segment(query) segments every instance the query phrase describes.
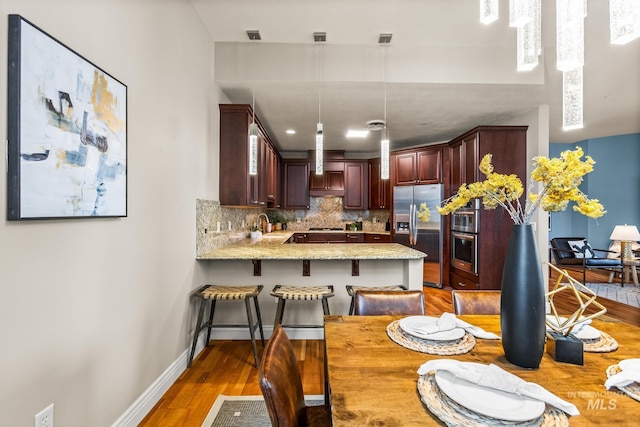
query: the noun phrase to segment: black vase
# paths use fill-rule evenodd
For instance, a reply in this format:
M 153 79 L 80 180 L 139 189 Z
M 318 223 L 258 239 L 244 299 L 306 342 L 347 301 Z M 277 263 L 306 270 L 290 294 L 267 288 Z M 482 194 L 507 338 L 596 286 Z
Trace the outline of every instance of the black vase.
M 500 319 L 503 350 L 508 361 L 523 368 L 538 368 L 544 351 L 546 329 L 545 324 L 545 295 L 542 271 L 532 225 L 514 225 L 510 236 L 502 280 L 501 309 Z

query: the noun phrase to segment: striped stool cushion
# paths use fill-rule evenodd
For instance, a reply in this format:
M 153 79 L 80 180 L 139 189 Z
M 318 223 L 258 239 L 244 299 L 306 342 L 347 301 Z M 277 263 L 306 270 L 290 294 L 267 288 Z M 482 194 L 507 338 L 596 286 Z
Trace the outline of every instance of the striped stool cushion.
M 234 286 L 212 285 L 208 285 L 199 291 L 199 295 L 205 299 L 216 300 L 239 300 L 257 296 L 261 291 L 263 287 L 262 285 L 252 286 Z
M 287 300 L 316 300 L 334 296 L 333 286 L 310 286 L 306 287 L 294 286 L 288 286 L 276 285 L 272 291 L 271 295 Z
M 401 285 L 383 286 L 370 287 L 362 286 L 356 286 L 346 285 L 346 289 L 349 296 L 354 296 L 356 291 L 361 290 L 389 291 L 407 290 L 406 286 Z

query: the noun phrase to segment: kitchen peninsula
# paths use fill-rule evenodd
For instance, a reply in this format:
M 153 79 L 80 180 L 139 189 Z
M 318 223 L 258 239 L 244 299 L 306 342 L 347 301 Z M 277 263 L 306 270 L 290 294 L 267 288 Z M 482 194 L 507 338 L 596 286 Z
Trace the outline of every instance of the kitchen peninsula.
M 269 293 L 276 284 L 301 286 L 324 285 L 334 285 L 335 296 L 329 299 L 331 314 L 347 314 L 350 300 L 346 292 L 345 285 L 366 286 L 377 286 L 403 284 L 412 289 L 422 289 L 423 259 L 426 254 L 396 243 L 307 243 L 303 244 L 287 243 L 295 233 L 291 232 L 266 233 L 261 239 L 246 238 L 212 250 L 197 256 L 207 270 L 212 283 L 242 285 L 264 284 L 264 290 L 259 297 L 261 313 L 267 332 L 273 324 L 276 303 Z M 311 323 L 322 324 L 322 306 L 310 307 L 309 302 L 290 302 L 284 318 L 293 319 L 297 323 Z M 223 309 L 229 308 L 221 306 L 218 321 L 223 318 L 225 323 L 242 323 L 244 311 L 230 309 L 222 314 Z M 321 331 L 317 330 L 292 331 L 293 337 L 321 337 Z M 233 335 L 222 336 L 214 330 L 214 338 L 238 338 Z M 240 329 L 236 333 L 246 333 L 246 329 Z

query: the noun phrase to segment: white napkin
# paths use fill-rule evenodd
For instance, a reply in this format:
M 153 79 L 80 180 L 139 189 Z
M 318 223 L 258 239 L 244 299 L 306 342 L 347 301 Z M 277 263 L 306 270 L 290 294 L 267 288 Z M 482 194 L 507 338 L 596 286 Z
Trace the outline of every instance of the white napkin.
M 420 334 L 432 334 L 434 333 L 452 330 L 456 328 L 457 324 L 455 316 L 450 313 L 444 313 L 437 319 L 436 323 L 428 324 L 422 324 L 417 327 L 413 327 L 410 325 L 405 325 L 407 332 L 411 333 L 413 331 Z
M 490 332 L 488 332 L 481 328 L 456 318 L 456 326 L 462 328 L 466 331 L 478 338 L 485 339 L 500 339 L 500 336 Z M 449 313 L 445 313 L 442 315 L 446 314 L 454 315 Z
M 512 374 L 493 364 L 487 365 L 481 365 L 469 363 L 465 363 L 450 359 L 435 359 L 427 362 L 420 366 L 418 370 L 418 375 L 425 375 L 431 371 L 444 370 L 449 372 L 458 377 L 481 386 L 529 397 L 544 402 L 562 410 L 572 416 L 580 414 L 575 405 L 561 399 L 541 386 L 535 383 L 525 381 L 517 376 Z
M 640 383 L 640 370 L 636 369 L 627 369 L 620 372 L 608 378 L 605 383 L 605 387 L 609 390 L 613 387 L 624 387 L 635 382 Z
M 428 325 L 422 325 L 418 328 L 409 326 L 406 326 L 407 332 L 411 333 L 412 330 L 420 334 L 429 334 L 451 330 L 457 328 L 461 328 L 478 338 L 485 339 L 500 339 L 500 337 L 494 333 L 488 332 L 481 328 L 470 324 L 457 318 L 454 314 L 445 312 L 438 318 L 436 323 Z
M 592 319 L 589 319 L 582 321 L 574 326 L 571 330 L 571 334 L 577 336 L 578 333 L 586 326 L 592 323 Z M 549 315 L 548 318 L 555 326 L 560 327 L 557 323 L 556 325 L 556 319 L 554 315 Z M 560 326 L 561 324 L 562 324 L 568 320 L 569 319 L 563 318 L 561 317 L 559 321 Z M 548 324 L 547 326 L 547 330 L 553 330 Z

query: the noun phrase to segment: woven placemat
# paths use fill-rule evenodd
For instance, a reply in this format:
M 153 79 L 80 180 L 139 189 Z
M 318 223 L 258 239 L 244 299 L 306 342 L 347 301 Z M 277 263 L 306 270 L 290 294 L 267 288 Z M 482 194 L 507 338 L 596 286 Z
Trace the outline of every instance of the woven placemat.
M 601 331 L 601 335 L 599 338 L 591 340 L 583 340 L 583 347 L 585 352 L 601 353 L 610 352 L 617 350 L 618 344 L 616 340 L 608 334 Z
M 640 384 L 636 382 L 623 387 L 619 386 L 616 386 L 620 391 L 626 394 L 635 400 L 640 401 Z M 622 370 L 618 364 L 615 364 L 608 367 L 606 371 L 607 377 L 608 378 L 622 371 Z
M 434 371 L 419 377 L 417 384 L 418 390 L 421 400 L 433 414 L 448 426 L 472 427 L 479 426 L 489 427 L 504 426 L 519 426 L 565 427 L 569 425 L 568 417 L 563 411 L 546 404 L 545 412 L 539 418 L 522 422 L 500 420 L 482 415 L 472 411 L 458 404 L 445 395 L 439 388 L 435 380 L 435 371 Z
M 457 355 L 466 353 L 473 349 L 476 343 L 475 337 L 467 332 L 462 338 L 449 341 L 438 341 L 428 340 L 411 335 L 402 330 L 398 321 L 394 321 L 387 326 L 387 333 L 391 340 L 404 347 L 419 352 L 437 355 Z

